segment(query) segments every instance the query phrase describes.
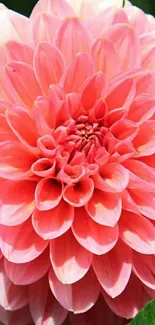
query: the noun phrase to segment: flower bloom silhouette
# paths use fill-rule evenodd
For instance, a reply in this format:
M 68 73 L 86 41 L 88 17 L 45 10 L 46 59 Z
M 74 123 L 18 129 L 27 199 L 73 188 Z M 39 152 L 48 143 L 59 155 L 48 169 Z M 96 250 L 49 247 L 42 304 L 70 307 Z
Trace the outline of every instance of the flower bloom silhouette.
M 4 5 L 0 7 L 1 30 L 0 65 L 0 248 L 0 321 L 6 325 L 59 325 L 63 324 L 80 325 L 102 325 L 125 324 L 125 319 L 133 318 L 144 305 L 155 296 L 155 121 L 155 22 L 153 17 L 145 14 L 139 9 L 128 3 L 122 9 L 122 1 L 82 0 L 40 0 L 35 7 L 29 19 L 9 10 Z

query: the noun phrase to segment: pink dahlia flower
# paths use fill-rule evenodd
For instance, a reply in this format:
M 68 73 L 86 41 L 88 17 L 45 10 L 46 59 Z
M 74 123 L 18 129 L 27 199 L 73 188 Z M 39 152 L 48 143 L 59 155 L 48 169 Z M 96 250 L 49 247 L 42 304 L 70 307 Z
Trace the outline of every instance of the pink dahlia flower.
M 40 0 L 34 9 L 29 19 L 9 10 L 4 5 L 0 7 L 1 34 L 0 59 L 0 252 L 0 322 L 5 325 L 58 325 L 62 324 L 81 325 L 103 325 L 106 319 L 106 325 L 122 325 L 126 323 L 125 319 L 133 318 L 137 313 L 151 298 L 155 297 L 155 62 L 155 21 L 153 17 L 145 15 L 141 10 L 128 3 L 122 9 L 122 1 L 82 0 Z

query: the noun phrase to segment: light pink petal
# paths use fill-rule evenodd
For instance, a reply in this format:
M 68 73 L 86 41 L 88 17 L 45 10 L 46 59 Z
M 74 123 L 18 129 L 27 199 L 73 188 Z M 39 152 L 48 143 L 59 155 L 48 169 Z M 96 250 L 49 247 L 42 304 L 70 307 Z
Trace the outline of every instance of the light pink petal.
M 133 142 L 134 148 L 136 149 L 138 158 L 139 157 L 144 156 L 149 156 L 155 153 L 155 121 L 153 120 L 149 120 L 140 126 L 139 131 Z
M 129 6 L 124 9 L 127 16 L 129 20 L 129 22 L 133 28 L 139 36 L 148 32 L 150 32 L 150 24 L 148 18 L 147 20 L 147 16 L 142 10 L 135 6 Z
M 29 218 L 32 213 L 34 209 L 35 204 L 34 199 L 34 190 L 35 192 L 36 183 L 31 181 L 26 180 L 24 181 L 13 181 L 7 180 L 9 181 L 5 181 L 0 184 L 1 199 L 0 208 L 0 223 L 7 226 L 14 226 L 20 224 Z
M 63 197 L 66 202 L 75 207 L 78 207 L 83 206 L 89 201 L 93 194 L 94 188 L 94 184 L 92 179 L 90 178 L 83 178 L 76 183 L 71 185 L 66 186 L 64 190 Z
M 155 290 L 155 257 L 154 255 L 148 256 L 150 255 L 143 255 L 136 252 L 133 252 L 133 258 L 132 256 L 133 262 L 133 270 L 136 276 L 148 287 L 154 290 Z
M 83 313 L 89 310 L 94 305 L 97 300 L 99 294 L 100 288 L 99 284 L 94 273 L 92 269 L 90 269 L 84 277 L 79 281 L 73 284 L 64 284 L 59 281 L 55 275 L 53 270 L 51 267 L 49 275 L 49 281 L 51 289 L 53 293 L 56 298 L 64 308 L 75 313 Z
M 8 88 L 15 101 L 18 103 L 23 104 L 31 109 L 35 100 L 37 96 L 41 95 L 41 90 L 33 72 L 32 68 L 28 64 L 20 62 L 13 61 L 7 65 L 5 71 Z
M 136 123 L 133 122 L 129 120 L 123 119 L 116 122 L 111 126 L 110 130 L 112 134 L 113 134 L 116 139 L 125 141 L 123 140 L 131 141 L 135 138 L 137 134 L 139 129 Z
M 135 30 L 131 28 L 128 24 L 125 24 L 121 23 L 123 24 L 118 24 L 111 26 L 105 35 L 106 38 L 112 42 L 120 58 L 121 70 L 133 69 L 134 68 L 139 68 L 141 63 L 140 48 L 140 42 L 138 37 L 136 34 Z M 128 55 L 125 54 L 128 53 Z
M 148 94 L 144 94 L 137 96 L 131 105 L 128 112 L 127 117 L 128 119 L 133 121 L 139 124 L 139 125 L 145 122 L 149 119 L 151 118 L 155 111 L 155 97 L 153 97 Z
M 26 42 L 25 41 L 25 40 L 27 37 L 27 33 L 28 29 L 29 19 L 25 16 L 18 13 L 12 10 L 7 10 L 8 17 L 12 26 L 18 35 L 20 41 Z M 9 40 L 11 40 L 13 39 L 14 41 L 14 37 Z
M 155 176 L 154 172 L 151 167 L 148 166 L 144 163 L 135 159 L 130 159 L 126 161 L 123 164 L 128 171 L 129 171 L 129 179 L 128 188 L 131 188 L 144 189 L 145 187 L 145 191 L 151 191 L 149 192 L 155 191 Z M 149 131 L 147 128 L 147 132 Z
M 132 268 L 131 259 L 131 249 L 122 242 L 120 240 L 111 251 L 107 254 L 100 256 L 94 256 L 93 263 L 93 267 L 97 277 L 101 285 L 108 295 L 114 298 L 120 295 L 124 290 L 130 278 Z
M 62 183 L 54 178 L 43 178 L 38 184 L 35 192 L 35 196 L 36 206 L 40 211 L 49 210 L 56 207 L 59 203 L 61 201 L 62 195 Z
M 72 8 L 67 2 L 68 1 L 62 0 L 52 0 L 54 1 L 48 0 L 40 0 L 36 5 L 33 10 L 31 16 L 31 18 L 36 16 L 38 13 L 48 11 L 52 13 L 56 16 L 61 19 L 63 19 L 69 16 L 74 16 L 74 12 Z
M 109 163 L 100 168 L 99 173 L 94 175 L 93 177 L 95 188 L 97 188 L 103 191 L 111 193 L 119 193 L 123 191 L 127 186 L 129 181 L 129 177 L 128 172 L 122 165 L 115 163 Z
M 70 17 L 66 19 L 60 24 L 60 26 L 56 35 L 55 43 L 58 48 L 60 49 L 64 56 L 67 64 L 69 64 L 78 52 L 84 52 L 89 53 L 90 49 L 89 41 L 89 37 L 85 28 L 77 17 Z M 68 44 L 68 46 L 65 45 Z
M 87 81 L 85 83 L 83 86 L 81 97 L 81 103 L 83 107 L 86 111 L 89 111 L 95 105 L 96 101 L 102 97 L 106 89 L 106 81 L 104 75 L 100 70 L 98 73 L 97 73 Z
M 10 61 L 19 61 L 24 62 L 30 65 L 32 65 L 33 59 L 33 51 L 32 47 L 24 43 L 22 43 L 15 41 L 11 40 L 4 45 L 4 49 L 6 53 L 8 63 Z
M 120 71 L 120 64 L 119 57 L 112 42 L 102 37 L 97 39 L 93 42 L 91 49 L 91 54 L 95 65 L 96 71 L 102 71 L 105 75 L 108 80 L 109 80 L 116 74 Z
M 37 44 L 45 41 L 52 42 L 53 42 L 55 35 L 59 25 L 60 21 L 58 18 L 59 17 L 54 16 L 51 12 L 41 11 L 30 21 L 29 34 L 29 39 L 33 38 L 32 39 L 32 40 L 37 46 Z
M 56 238 L 60 236 L 68 230 L 71 226 L 73 221 L 74 215 L 74 208 L 69 205 L 63 200 L 53 209 L 47 211 L 43 211 L 35 210 L 33 214 L 32 220 L 35 231 L 44 239 L 52 239 Z
M 135 96 L 136 90 L 135 83 L 133 79 L 129 79 L 128 77 L 128 79 L 117 81 L 119 82 L 113 82 L 113 83 L 109 89 L 106 99 L 106 102 L 110 111 L 114 109 L 119 108 L 124 106 L 126 110 L 129 106 L 130 106 Z
M 14 141 L 5 141 L 0 144 L 0 177 L 2 177 L 8 179 L 15 179 L 13 180 L 23 179 L 31 175 L 32 173 L 30 169 L 32 164 L 36 159 L 36 155 L 26 149 L 21 143 Z
M 48 244 L 48 241 L 43 240 L 40 236 L 37 235 L 32 226 L 31 221 L 30 219 L 20 225 L 14 226 L 15 227 L 9 226 L 9 227 L 1 225 L 0 226 L 0 237 L 1 249 L 3 254 L 6 258 L 8 261 L 19 264 L 21 263 L 25 263 L 29 262 L 33 260 L 37 257 L 44 251 Z
M 143 296 L 143 289 L 139 279 L 137 279 L 135 275 L 132 275 L 128 284 L 126 288 L 121 295 L 120 295 L 114 299 L 109 296 L 105 293 L 103 294 L 105 299 L 109 306 L 117 316 L 128 318 L 126 319 L 134 318 L 140 310 L 144 307 Z
M 27 291 L 27 287 L 21 286 L 17 286 L 13 284 L 7 276 L 3 265 L 3 261 L 1 258 L 0 263 L 0 288 L 1 286 L 0 295 L 0 304 L 4 309 L 9 310 L 17 310 L 27 305 L 28 301 Z
M 55 47 L 51 44 L 46 42 L 41 42 L 37 47 L 34 54 L 34 69 L 39 83 L 44 94 L 48 95 L 48 90 L 50 85 L 53 84 L 57 84 L 59 81 L 64 71 L 65 66 L 63 57 L 60 51 Z
M 19 140 L 21 142 L 27 145 L 29 145 L 33 147 L 36 147 L 37 143 L 37 136 L 36 131 L 35 124 L 32 118 L 32 117 L 27 109 L 20 105 L 14 105 L 6 111 L 6 118 L 9 125 L 12 130 Z
M 148 218 L 155 220 L 155 194 L 150 192 L 147 193 L 147 196 L 145 189 L 129 189 L 129 192 L 133 200 L 139 209 L 139 210 L 141 213 L 142 214 Z
M 74 235 L 79 243 L 85 248 L 91 252 L 97 255 L 101 255 L 106 253 L 112 249 L 115 245 L 118 239 L 118 227 L 117 225 L 113 227 L 108 227 L 101 225 L 100 225 L 92 220 L 84 208 L 77 208 L 79 209 L 75 209 L 75 214 L 74 221 L 72 226 L 72 230 Z M 82 218 L 82 223 L 81 220 L 81 216 Z
M 102 225 L 108 226 L 112 227 L 115 226 L 120 217 L 122 209 L 122 204 L 121 199 L 119 194 L 111 193 L 104 192 L 96 189 L 92 197 L 88 203 L 86 209 L 91 218 L 96 222 Z
M 68 231 L 62 236 L 58 238 L 51 240 L 50 245 L 50 257 L 53 268 L 56 275 L 59 280 L 64 284 L 71 284 L 76 282 L 83 278 L 85 274 L 86 274 L 90 267 L 92 262 L 92 254 L 80 245 L 79 245 L 71 231 Z
M 149 221 L 144 217 L 143 216 L 126 211 L 123 211 L 122 215 L 119 221 L 119 226 L 120 236 L 124 242 L 128 245 L 134 250 L 143 254 L 155 254 L 155 228 L 150 221 Z
M 50 264 L 49 255 L 49 251 L 45 250 L 40 256 L 34 259 L 34 260 L 27 263 L 23 263 L 19 264 L 13 263 L 5 259 L 5 264 L 4 262 L 5 268 L 5 272 L 6 270 L 7 275 L 12 282 L 17 285 L 28 285 L 37 281 L 44 276 L 47 272 L 49 268 Z
M 82 86 L 86 79 L 93 75 L 94 71 L 94 67 L 93 62 L 86 53 L 80 53 L 78 54 L 77 54 L 71 63 L 68 67 L 64 75 L 62 80 L 64 88 L 65 93 L 76 92 L 80 92 Z

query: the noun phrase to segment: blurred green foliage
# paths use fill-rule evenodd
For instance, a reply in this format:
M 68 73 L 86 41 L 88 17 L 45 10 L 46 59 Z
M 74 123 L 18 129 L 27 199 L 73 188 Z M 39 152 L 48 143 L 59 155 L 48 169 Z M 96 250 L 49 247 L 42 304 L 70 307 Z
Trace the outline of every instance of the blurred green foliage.
M 8 7 L 23 14 L 28 15 L 31 13 L 32 9 L 37 1 L 38 0 L 2 0 L 2 4 L 3 3 Z M 137 6 L 143 9 L 145 12 L 153 14 L 155 17 L 155 0 L 131 0 L 132 3 Z

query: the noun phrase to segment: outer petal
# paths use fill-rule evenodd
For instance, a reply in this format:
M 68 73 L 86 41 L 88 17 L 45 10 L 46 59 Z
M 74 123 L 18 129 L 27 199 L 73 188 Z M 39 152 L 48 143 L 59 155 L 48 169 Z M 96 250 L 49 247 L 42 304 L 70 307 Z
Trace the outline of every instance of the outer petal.
M 1 286 L 0 295 L 0 304 L 4 309 L 9 310 L 17 310 L 25 306 L 28 302 L 27 289 L 26 287 L 18 286 L 14 285 L 7 276 L 5 272 L 3 264 L 3 260 L 1 258 L 0 263 L 0 288 Z
M 139 210 L 141 213 L 142 214 L 148 218 L 155 220 L 155 194 L 153 193 L 148 192 L 147 195 L 145 189 L 137 189 L 139 190 L 133 189 L 129 189 L 129 192 L 133 200 L 137 206 Z
M 32 65 L 33 57 L 33 49 L 28 45 L 24 43 L 18 42 L 12 40 L 3 45 L 5 46 L 0 49 L 3 49 L 5 51 L 7 62 L 14 61 L 19 61 L 24 62 L 30 65 Z
M 86 53 L 80 53 L 78 54 L 77 54 L 71 63 L 68 67 L 62 79 L 62 81 L 65 93 L 76 92 L 80 92 L 81 89 L 83 84 L 87 78 L 89 78 L 94 72 L 94 67 L 93 62 Z
M 91 53 L 95 66 L 96 70 L 104 72 L 106 76 L 109 80 L 116 74 L 120 71 L 120 64 L 119 57 L 112 42 L 104 38 L 99 38 L 93 42 L 91 49 Z
M 147 219 L 140 215 L 132 213 L 133 212 L 124 211 L 119 222 L 120 238 L 121 236 L 122 240 L 134 250 L 143 254 L 155 254 L 155 227 Z
M 71 284 L 76 282 L 82 278 L 83 278 L 89 269 L 92 262 L 92 254 L 89 252 L 84 248 L 77 242 L 71 231 L 69 231 L 62 236 L 54 240 L 54 238 L 50 243 L 50 256 L 52 265 L 55 273 L 58 279 L 64 284 Z
M 5 264 L 4 262 L 5 268 L 5 272 L 6 270 L 7 275 L 12 282 L 17 285 L 28 285 L 37 281 L 45 275 L 49 268 L 50 264 L 49 255 L 49 251 L 45 250 L 41 255 L 32 261 L 25 263 L 17 264 L 10 262 L 5 259 Z
M 70 17 L 63 21 L 58 30 L 55 41 L 56 46 L 60 49 L 64 56 L 66 60 L 66 63 L 69 64 L 78 52 L 84 52 L 89 53 L 90 48 L 89 41 L 89 37 L 84 27 L 80 21 L 77 17 Z M 68 44 L 68 46 L 65 45 Z
M 46 41 L 51 42 L 55 41 L 54 40 L 55 35 L 59 25 L 60 21 L 58 18 L 59 17 L 54 16 L 51 12 L 41 11 L 30 21 L 29 38 L 32 38 L 32 41 L 36 44 Z
M 59 83 L 59 81 L 64 71 L 65 66 L 63 57 L 60 51 L 49 43 L 41 42 L 37 47 L 34 54 L 34 67 L 36 75 L 41 87 L 42 90 L 47 96 L 49 87 L 51 84 L 55 84 Z
M 44 178 L 38 183 L 35 194 L 36 207 L 41 211 L 48 210 L 55 208 L 59 203 L 61 201 L 62 195 L 62 183 L 54 178 Z
M 0 184 L 1 199 L 0 210 L 0 223 L 7 226 L 14 226 L 20 224 L 29 218 L 32 213 L 34 209 L 35 204 L 34 201 L 34 193 L 36 185 L 36 183 L 31 181 L 26 180 L 24 181 L 5 181 Z
M 103 288 L 107 293 L 109 295 L 113 298 L 114 298 L 120 295 L 124 290 L 127 285 L 128 282 L 130 277 L 132 268 L 131 259 L 131 249 L 122 242 L 120 240 L 113 249 L 107 254 L 100 256 L 94 256 L 93 263 L 93 267 L 97 277 L 100 283 Z
M 30 309 L 33 320 L 34 321 L 36 325 L 61 325 L 65 319 L 67 315 L 67 311 L 58 303 L 52 294 L 49 288 L 47 276 L 43 278 L 29 287 L 29 299 Z
M 149 156 L 155 153 L 155 121 L 153 120 L 149 120 L 140 126 L 139 131 L 133 142 L 133 144 L 135 148 L 137 151 L 137 155 L 138 157 L 143 156 Z
M 48 241 L 44 241 L 42 238 L 37 235 L 33 229 L 31 224 L 31 220 L 26 220 L 23 224 L 16 226 L 13 227 L 9 226 L 10 227 L 0 225 L 0 237 L 1 249 L 3 254 L 6 258 L 9 261 L 15 263 L 26 263 L 33 260 L 37 257 L 44 251 L 48 244 Z
M 148 287 L 154 290 L 155 290 L 155 257 L 154 255 L 148 256 L 140 254 L 136 252 L 133 252 L 133 270 L 136 276 Z
M 110 27 L 105 36 L 108 39 L 112 42 L 115 47 L 120 59 L 121 69 L 124 70 L 136 68 L 139 68 L 141 63 L 140 46 L 140 42 L 138 36 L 137 36 L 135 31 L 127 24 L 117 24 Z M 125 54 L 128 53 L 128 55 Z
M 90 269 L 86 275 L 79 281 L 71 285 L 67 284 L 62 284 L 56 277 L 53 270 L 52 271 L 52 267 L 49 274 L 49 281 L 51 289 L 53 293 L 56 298 L 64 308 L 75 313 L 81 313 L 85 312 L 91 308 L 95 303 L 98 297 L 100 289 L 100 287 L 95 275 L 92 269 Z
M 31 109 L 35 100 L 37 96 L 41 95 L 41 90 L 38 83 L 36 79 L 33 71 L 31 67 L 25 63 L 13 61 L 7 65 L 5 70 L 7 83 L 10 92 L 16 102 L 20 103 L 25 105 Z
M 111 133 L 113 134 L 116 139 L 126 141 L 131 141 L 135 138 L 137 134 L 139 129 L 137 124 L 131 121 L 126 119 L 121 119 L 123 120 L 119 120 L 112 125 L 110 129 Z
M 146 14 L 140 9 L 135 6 L 129 6 L 124 9 L 128 17 L 129 21 L 131 25 L 134 29 L 138 35 L 144 34 L 148 32 L 150 32 L 150 24 Z
M 112 249 L 115 245 L 118 239 L 118 229 L 117 225 L 112 228 L 110 227 L 106 227 L 98 224 L 91 219 L 84 208 L 79 208 L 75 210 L 75 216 L 72 228 L 74 235 L 79 243 L 88 250 L 93 253 L 97 255 L 101 255 L 106 253 Z M 82 217 L 82 223 L 81 220 L 81 215 Z
M 96 189 L 92 197 L 88 203 L 86 209 L 91 218 L 96 222 L 102 225 L 113 227 L 116 224 L 120 217 L 122 209 L 122 204 L 121 199 L 119 194 L 111 193 L 104 192 Z
M 139 125 L 145 122 L 149 119 L 151 118 L 155 111 L 155 97 L 150 96 L 150 94 L 144 94 L 137 96 L 131 105 L 128 112 L 127 117 L 128 119 L 133 121 L 139 124 Z
M 142 286 L 140 282 L 135 276 L 133 274 L 126 288 L 123 293 L 114 299 L 110 297 L 105 293 L 104 292 L 104 297 L 109 306 L 118 316 L 128 318 L 126 319 L 134 318 L 139 311 L 141 310 L 144 305 L 143 298 L 143 290 Z M 135 290 L 132 289 L 135 288 Z
M 32 220 L 35 231 L 44 239 L 52 239 L 56 238 L 60 236 L 68 230 L 72 224 L 74 216 L 74 208 L 69 205 L 63 200 L 58 204 L 58 206 L 48 211 L 43 211 L 35 210 L 33 214 Z
M 2 323 L 0 323 L 1 325 L 5 324 L 10 325 L 15 325 L 13 324 L 20 325 L 33 325 L 30 323 L 32 319 L 30 313 L 28 306 L 26 306 L 18 310 L 12 311 L 8 311 L 0 307 L 0 321 L 4 322 Z
M 65 0 L 52 0 L 54 1 L 48 0 L 40 0 L 36 5 L 33 10 L 31 16 L 31 18 L 35 16 L 40 12 L 48 11 L 52 13 L 56 16 L 61 19 L 63 19 L 69 16 L 74 16 L 74 12 L 73 10 Z

